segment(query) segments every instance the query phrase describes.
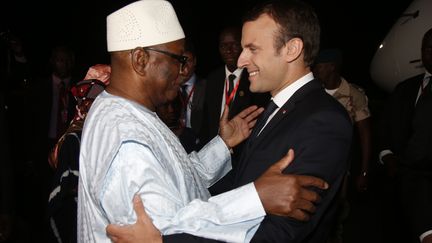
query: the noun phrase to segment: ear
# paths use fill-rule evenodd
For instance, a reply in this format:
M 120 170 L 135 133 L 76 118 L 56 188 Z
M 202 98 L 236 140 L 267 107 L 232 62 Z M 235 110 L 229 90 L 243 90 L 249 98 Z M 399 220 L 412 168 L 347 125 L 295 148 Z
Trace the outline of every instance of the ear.
M 302 53 L 303 51 L 303 41 L 299 38 L 291 38 L 286 44 L 286 58 L 287 62 L 293 62 L 293 61 L 298 59 Z
M 131 60 L 134 71 L 140 75 L 145 75 L 146 66 L 147 66 L 149 60 L 149 56 L 147 51 L 146 51 L 141 47 L 137 47 L 131 51 Z
M 185 69 L 186 69 L 186 72 L 183 73 L 189 73 L 191 68 L 194 66 L 196 66 L 196 57 L 194 56 L 190 56 L 193 58 L 188 59 Z

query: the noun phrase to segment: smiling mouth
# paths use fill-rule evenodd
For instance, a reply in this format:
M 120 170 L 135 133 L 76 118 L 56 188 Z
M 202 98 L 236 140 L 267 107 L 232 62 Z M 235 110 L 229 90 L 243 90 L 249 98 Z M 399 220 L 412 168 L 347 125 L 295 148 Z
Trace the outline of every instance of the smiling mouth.
M 258 71 L 253 71 L 249 73 L 249 76 L 255 76 L 260 72 Z

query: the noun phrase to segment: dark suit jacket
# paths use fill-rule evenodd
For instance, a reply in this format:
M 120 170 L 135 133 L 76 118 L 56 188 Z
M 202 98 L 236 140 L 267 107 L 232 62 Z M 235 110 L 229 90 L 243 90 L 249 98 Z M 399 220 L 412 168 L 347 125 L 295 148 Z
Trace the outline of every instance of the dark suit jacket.
M 198 135 L 200 133 L 203 123 L 204 104 L 205 100 L 206 88 L 206 80 L 202 79 L 197 76 L 196 77 L 195 86 L 193 96 L 191 107 L 191 127 L 194 132 Z
M 301 174 L 317 176 L 327 181 L 331 187 L 327 190 L 318 192 L 322 199 L 317 206 L 317 211 L 311 216 L 311 220 L 307 222 L 301 222 L 285 217 L 267 215 L 261 224 L 252 241 L 253 242 L 325 242 L 330 228 L 333 215 L 332 202 L 340 186 L 343 177 L 347 169 L 347 161 L 351 143 L 352 129 L 351 121 L 345 109 L 332 97 L 325 92 L 317 80 L 313 80 L 298 90 L 284 105 L 267 125 L 259 136 L 255 140 L 249 139 L 246 144 L 241 156 L 240 162 L 236 170 L 223 179 L 219 185 L 225 186 L 224 191 L 246 184 L 255 180 L 270 166 L 282 158 L 287 152 L 289 148 L 293 148 L 295 152 L 295 159 L 284 172 L 290 174 Z
M 432 142 L 430 138 L 432 137 L 432 92 L 430 89 L 416 102 L 418 92 L 424 77 L 424 73 L 408 79 L 398 84 L 391 95 L 387 104 L 381 120 L 380 132 L 381 150 L 389 149 L 399 158 L 398 163 L 398 171 L 395 180 L 393 184 L 396 188 L 396 203 L 400 203 L 397 209 L 398 212 L 402 211 L 401 217 L 406 217 L 400 220 L 407 225 L 410 233 L 414 239 L 418 239 L 419 235 L 427 231 L 432 229 L 431 219 L 432 217 L 432 197 L 425 195 L 430 195 L 432 188 Z
M 415 109 L 415 104 L 417 96 L 424 74 L 421 75 L 418 75 L 398 84 L 387 101 L 385 108 L 380 120 L 379 139 L 380 137 L 380 150 L 389 149 L 400 158 L 412 132 L 412 126 L 411 124 Z
M 33 115 L 36 119 L 33 125 L 33 129 L 35 134 L 34 137 L 36 146 L 34 146 L 35 154 L 40 154 L 37 156 L 45 161 L 47 157 L 47 153 L 49 149 L 53 146 L 52 141 L 48 137 L 48 132 L 50 120 L 52 105 L 53 88 L 52 85 L 52 77 L 50 74 L 48 77 L 42 78 L 38 80 L 32 88 L 31 94 L 33 103 L 32 105 L 34 108 L 32 109 Z M 75 108 L 76 102 L 71 92 L 68 92 L 69 99 L 68 106 L 68 124 L 74 116 L 75 112 Z M 76 79 L 72 78 L 70 82 L 70 87 L 76 83 Z
M 10 141 L 8 129 L 6 119 L 6 111 L 5 106 L 4 97 L 2 92 L 0 92 L 0 216 L 5 214 L 10 215 L 14 214 L 14 190 L 13 165 L 10 158 L 10 152 L 9 147 Z
M 295 159 L 284 172 L 288 174 L 302 174 L 320 177 L 328 182 L 330 187 L 327 191 L 319 192 L 322 198 L 317 207 L 317 211 L 311 216 L 311 220 L 307 222 L 299 222 L 290 218 L 267 215 L 261 224 L 252 241 L 257 242 L 325 242 L 330 226 L 327 222 L 334 216 L 329 214 L 330 206 L 338 190 L 347 168 L 347 161 L 351 143 L 352 127 L 350 120 L 344 108 L 333 98 L 327 94 L 317 80 L 313 80 L 297 90 L 272 119 L 256 139 L 249 139 L 241 158 L 234 182 L 234 188 L 256 180 L 265 170 L 284 156 L 290 148 L 294 149 Z
M 206 94 L 204 108 L 204 113 L 203 128 L 200 134 L 201 139 L 204 144 L 211 140 L 218 134 L 222 100 L 224 92 L 225 72 L 225 67 L 223 66 L 210 73 L 206 79 Z M 244 109 L 252 105 L 264 106 L 270 97 L 268 94 L 254 94 L 250 92 L 249 87 L 250 83 L 248 79 L 248 74 L 246 70 L 243 70 L 239 85 L 235 97 L 230 106 L 229 118 L 232 118 Z

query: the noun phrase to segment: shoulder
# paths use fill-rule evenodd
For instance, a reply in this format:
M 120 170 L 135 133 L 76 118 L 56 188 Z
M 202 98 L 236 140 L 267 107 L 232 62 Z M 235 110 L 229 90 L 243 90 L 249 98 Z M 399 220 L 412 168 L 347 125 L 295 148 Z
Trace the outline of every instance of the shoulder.
M 324 89 L 320 88 L 317 88 L 310 91 L 298 104 L 303 110 L 308 111 L 311 115 L 314 114 L 324 112 L 334 112 L 342 114 L 346 114 L 345 108 L 332 96 L 326 93 Z
M 360 101 L 363 103 L 368 102 L 368 99 L 365 90 L 360 86 L 356 84 L 350 83 L 349 82 L 350 90 L 350 95 L 354 100 L 355 101 Z
M 423 80 L 424 73 L 422 73 L 422 74 L 411 77 L 397 84 L 397 85 L 395 88 L 395 90 L 398 90 L 406 88 L 414 87 L 418 88 L 418 84 L 419 85 L 421 80 Z
M 92 105 L 86 119 L 84 127 L 84 134 L 88 134 L 91 131 L 96 134 L 105 133 L 110 133 L 104 136 L 111 137 L 116 135 L 116 139 L 129 139 L 146 137 L 147 135 L 151 134 L 155 126 L 161 123 L 158 119 L 156 114 L 150 111 L 138 104 L 123 98 L 111 95 L 107 93 L 101 93 L 96 99 Z
M 352 83 L 349 83 L 350 89 L 351 92 L 357 95 L 357 94 L 360 95 L 366 95 L 366 93 L 364 89 L 360 86 L 356 84 Z

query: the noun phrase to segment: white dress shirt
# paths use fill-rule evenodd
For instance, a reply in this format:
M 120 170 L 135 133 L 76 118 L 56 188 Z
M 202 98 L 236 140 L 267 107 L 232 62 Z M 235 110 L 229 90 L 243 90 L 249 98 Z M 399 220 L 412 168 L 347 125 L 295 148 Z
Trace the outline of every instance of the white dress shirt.
M 229 75 L 234 74 L 236 77 L 233 82 L 234 85 L 232 86 L 236 87 L 239 84 L 243 70 L 243 68 L 239 68 L 235 70 L 235 71 L 231 73 L 225 65 L 225 76 L 223 92 L 222 98 L 221 109 L 220 117 L 222 117 L 223 112 L 225 108 L 226 102 L 227 96 L 226 98 L 227 82 Z M 235 98 L 235 93 L 231 101 L 232 102 L 233 102 Z
M 261 132 L 280 109 L 291 97 L 296 91 L 306 84 L 314 79 L 314 77 L 312 72 L 310 72 L 299 79 L 295 81 L 286 87 L 282 90 L 278 92 L 275 96 L 271 98 L 273 101 L 277 106 L 277 107 L 274 112 L 270 115 L 265 124 L 259 133 L 258 137 Z

